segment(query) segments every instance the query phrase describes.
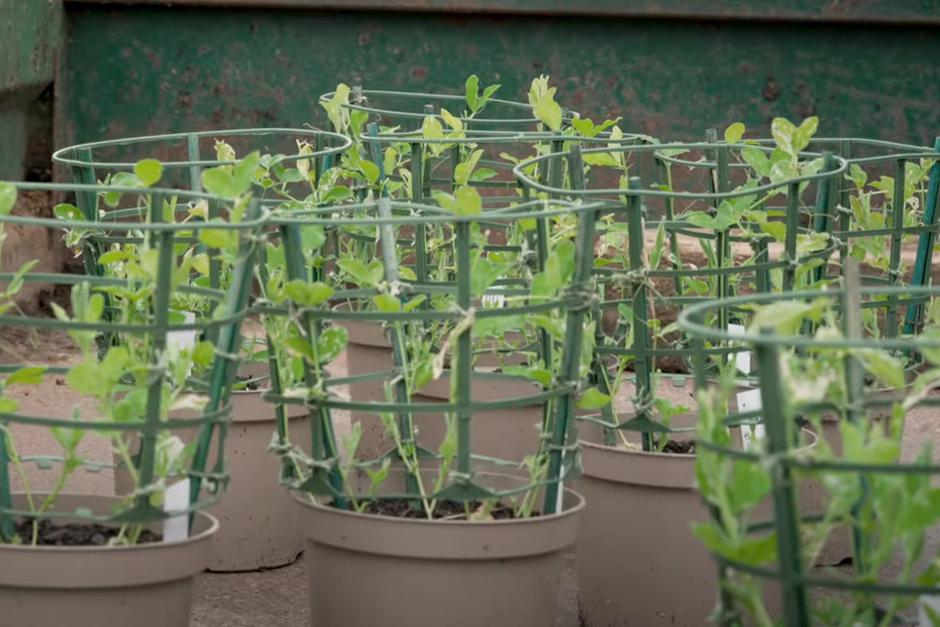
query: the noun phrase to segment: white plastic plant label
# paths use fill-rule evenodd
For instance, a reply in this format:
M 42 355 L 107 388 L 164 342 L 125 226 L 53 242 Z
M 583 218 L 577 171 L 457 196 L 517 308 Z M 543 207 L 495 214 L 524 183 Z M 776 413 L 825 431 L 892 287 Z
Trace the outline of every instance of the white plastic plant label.
M 190 485 L 189 479 L 184 479 L 170 486 L 165 493 L 163 509 L 167 512 L 184 510 L 189 507 Z M 188 514 L 182 514 L 164 520 L 163 529 L 163 542 L 169 542 L 183 540 L 188 537 Z
M 738 371 L 746 375 L 751 373 L 751 353 L 748 351 L 740 351 L 735 353 L 735 361 Z M 745 328 L 743 325 L 735 324 L 728 324 L 728 332 L 733 335 L 745 335 Z
M 940 596 L 936 595 L 920 596 L 920 605 L 918 623 L 920 627 L 940 627 Z
M 741 392 L 737 394 L 737 403 L 739 412 L 748 412 L 762 409 L 760 389 L 749 389 Z M 743 448 L 746 450 L 750 449 L 754 441 L 761 441 L 765 436 L 765 429 L 763 424 L 755 425 L 742 425 L 741 430 Z
M 167 333 L 167 346 L 171 351 L 175 350 L 178 353 L 184 350 L 190 349 L 196 345 L 197 333 L 195 328 L 190 330 L 183 330 L 171 331 Z M 184 312 L 183 314 L 186 325 L 195 323 L 195 314 L 192 312 Z

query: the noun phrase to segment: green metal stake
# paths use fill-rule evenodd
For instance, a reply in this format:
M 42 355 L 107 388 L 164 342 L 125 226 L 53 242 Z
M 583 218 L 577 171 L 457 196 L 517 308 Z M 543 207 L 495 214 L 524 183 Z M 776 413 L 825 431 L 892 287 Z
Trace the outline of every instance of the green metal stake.
M 231 389 L 229 383 L 235 375 L 236 364 L 231 357 L 239 352 L 241 341 L 241 321 L 224 326 L 219 333 L 216 342 L 220 356 L 214 363 L 210 375 L 210 398 L 204 410 L 205 414 L 216 412 L 227 403 Z M 252 238 L 246 243 L 240 243 L 239 257 L 240 261 L 235 265 L 228 297 L 220 309 L 227 315 L 243 310 L 247 305 L 250 293 L 255 255 L 258 244 Z M 210 422 L 201 428 L 193 461 L 192 467 L 195 472 L 190 483 L 190 504 L 197 503 L 201 487 L 201 474 L 206 467 L 214 429 Z M 255 220 L 259 214 L 259 206 L 257 200 L 252 200 L 246 212 L 246 219 Z M 221 424 L 220 429 L 222 441 L 228 426 Z M 191 516 L 190 523 L 195 519 Z
M 158 254 L 157 278 L 155 288 L 152 312 L 154 323 L 154 329 L 152 339 L 152 349 L 155 369 L 150 375 L 151 379 L 147 394 L 145 421 L 141 436 L 140 454 L 139 485 L 142 487 L 151 485 L 154 477 L 157 439 L 160 428 L 164 377 L 164 371 L 158 365 L 166 348 L 167 329 L 169 322 L 169 304 L 172 287 L 172 272 L 175 267 L 174 252 L 174 233 L 170 231 L 155 231 L 152 235 Z M 153 194 L 150 199 L 150 223 L 163 222 L 163 195 Z M 136 507 L 144 510 L 151 509 L 149 494 L 142 494 L 136 498 Z
M 844 268 L 843 287 L 844 291 L 843 302 L 843 331 L 848 341 L 860 339 L 862 335 L 862 324 L 861 315 L 862 307 L 860 290 L 861 286 L 859 264 L 856 259 L 848 258 Z M 848 350 L 845 357 L 845 377 L 847 401 L 846 420 L 855 424 L 860 424 L 864 418 L 864 369 L 858 358 Z M 864 569 L 863 561 L 864 553 L 863 549 L 864 539 L 863 532 L 857 524 L 853 524 L 853 542 L 855 565 L 860 570 Z M 862 494 L 858 502 L 853 507 L 853 515 L 857 521 L 857 515 L 868 496 L 868 483 L 864 476 L 860 476 Z
M 0 506 L 4 511 L 0 512 L 0 533 L 4 542 L 8 542 L 12 541 L 15 530 L 12 516 L 8 514 L 6 510 L 12 509 L 12 498 L 10 480 L 9 466 L 10 462 L 7 442 L 9 423 L 4 421 L 4 429 L 0 434 Z
M 789 627 L 809 627 L 809 609 L 805 585 L 802 580 L 803 571 L 800 550 L 800 538 L 796 500 L 791 470 L 788 465 L 779 462 L 770 467 L 771 489 L 778 548 L 778 564 L 782 580 L 785 624 Z M 767 435 L 767 451 L 770 456 L 784 456 L 788 451 L 792 441 L 790 434 L 791 422 L 787 418 L 786 398 L 781 386 L 782 378 L 777 347 L 771 344 L 757 343 L 756 351 L 761 387 L 762 412 Z M 761 329 L 761 335 L 771 335 L 773 330 Z
M 718 555 L 712 554 L 718 566 L 719 590 L 719 606 L 717 612 L 721 627 L 739 627 L 741 619 L 735 605 L 733 596 L 724 584 L 729 578 L 729 568 L 726 561 Z M 708 363 L 704 340 L 701 336 L 695 335 L 690 340 L 693 357 L 693 364 L 694 386 L 696 392 L 706 389 L 707 384 L 706 374 L 708 370 Z M 711 503 L 706 503 L 713 521 L 721 521 L 720 510 Z M 704 313 L 699 313 L 691 316 L 691 321 L 697 324 L 704 325 L 705 321 Z
M 304 259 L 300 225 L 294 224 L 281 224 L 280 229 L 281 238 L 284 243 L 286 274 L 290 280 L 309 281 Z M 315 461 L 322 461 L 326 459 L 335 460 L 337 450 L 329 410 L 318 403 L 316 410 L 317 422 L 311 430 L 311 451 Z M 327 480 L 324 484 L 318 476 L 320 469 L 315 467 L 310 478 L 320 488 L 334 493 L 336 506 L 340 508 L 346 508 L 346 499 L 342 496 L 344 487 L 341 474 L 335 464 L 328 472 Z M 310 364 L 305 362 L 304 371 L 305 384 L 309 388 L 317 388 L 323 380 L 319 364 Z M 318 335 L 316 322 L 305 312 L 301 321 L 305 333 L 314 347 Z
M 924 286 L 928 284 L 932 267 L 931 263 L 933 248 L 936 237 L 936 232 L 932 228 L 920 234 L 912 281 L 913 286 Z M 940 156 L 931 167 L 924 210 L 923 222 L 925 226 L 934 227 L 937 223 L 938 194 L 940 196 Z M 921 323 L 923 312 L 923 305 L 919 303 L 908 306 L 904 330 L 904 334 L 910 334 L 915 332 Z M 940 153 L 940 137 L 936 137 L 934 150 Z
M 456 365 L 452 370 L 452 393 L 457 405 L 457 471 L 466 478 L 471 477 L 471 424 L 472 412 L 469 407 L 471 401 L 472 351 L 472 324 L 462 322 L 463 326 L 457 338 Z M 457 293 L 457 306 L 469 316 L 472 309 L 470 235 L 470 222 L 460 221 L 454 225 L 456 245 Z
M 888 276 L 889 286 L 894 287 L 899 283 L 901 275 L 900 269 L 904 223 L 905 195 L 905 169 L 906 159 L 896 159 L 895 175 L 894 196 L 892 207 L 892 230 L 890 242 L 890 264 Z M 896 337 L 898 332 L 897 320 L 899 305 L 897 296 L 893 294 L 887 298 L 889 303 L 885 316 L 885 337 Z
M 390 201 L 386 196 L 378 199 L 378 217 L 383 221 L 379 226 L 380 241 L 382 245 L 383 265 L 386 282 L 392 285 L 399 281 L 399 277 L 396 240 L 395 234 L 388 220 L 392 217 Z M 410 357 L 407 353 L 399 324 L 395 323 L 388 325 L 395 369 L 398 373 L 395 384 L 394 393 L 397 404 L 405 404 L 410 402 L 408 387 L 403 375 L 407 368 L 407 362 Z M 397 412 L 398 428 L 406 448 L 417 448 L 415 428 L 410 411 Z M 406 473 L 406 490 L 407 494 L 420 495 L 419 484 L 416 477 Z M 419 507 L 421 503 L 416 501 Z
M 797 262 L 797 239 L 799 224 L 799 183 L 790 183 L 787 188 L 787 205 L 786 222 L 785 253 L 787 264 L 784 268 L 782 285 L 784 291 L 792 291 L 794 287 Z
M 580 378 L 580 350 L 567 350 L 563 353 L 560 375 L 569 386 L 568 390 L 557 399 L 548 464 L 547 478 L 548 482 L 545 489 L 543 512 L 548 515 L 557 512 L 560 506 L 561 484 L 564 465 L 564 446 L 573 439 L 571 433 L 575 417 L 575 387 Z M 590 284 L 593 267 L 593 248 L 595 228 L 598 210 L 580 213 L 576 243 L 576 267 L 572 278 L 571 295 L 580 302 L 569 303 L 566 322 L 566 346 L 579 348 L 582 344 L 585 315 L 590 308 L 589 298 L 593 293 Z
M 833 202 L 835 194 L 832 188 L 831 179 L 827 177 L 820 180 L 817 185 L 817 194 L 813 219 L 813 230 L 820 233 L 831 233 L 834 221 L 831 216 Z M 836 168 L 836 163 L 832 153 L 827 151 L 823 153 L 823 171 L 828 172 Z M 821 281 L 826 275 L 826 263 L 815 270 L 815 281 Z M 791 191 L 794 187 L 798 196 L 800 187 L 791 185 Z
M 649 357 L 648 300 L 648 287 L 646 277 L 642 275 L 647 268 L 644 250 L 644 221 L 641 197 L 632 194 L 627 200 L 627 211 L 630 271 L 637 275 L 633 298 L 633 343 L 634 355 L 636 420 L 641 423 L 647 422 L 650 418 L 648 409 L 653 397 L 651 386 L 653 364 Z M 653 450 L 653 439 L 650 431 L 642 431 L 642 443 L 644 452 Z M 631 190 L 640 190 L 642 186 L 639 177 L 630 177 L 627 187 Z

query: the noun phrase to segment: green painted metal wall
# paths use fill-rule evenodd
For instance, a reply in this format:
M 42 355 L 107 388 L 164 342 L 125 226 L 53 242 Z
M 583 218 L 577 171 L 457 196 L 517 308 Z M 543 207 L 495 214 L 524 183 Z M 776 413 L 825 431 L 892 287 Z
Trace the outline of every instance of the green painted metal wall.
M 0 0 L 0 179 L 23 178 L 31 161 L 31 155 L 44 150 L 47 154 L 50 147 L 47 136 L 51 128 L 51 111 L 46 104 L 40 101 L 40 97 L 53 81 L 55 63 L 62 40 L 62 7 L 59 0 Z
M 316 99 L 339 81 L 375 88 L 455 91 L 472 71 L 485 81 L 502 82 L 501 97 L 521 97 L 530 78 L 541 73 L 551 74 L 565 103 L 590 115 L 624 115 L 626 127 L 666 138 L 700 137 L 706 127 L 738 120 L 765 132 L 772 116 L 821 116 L 823 135 L 859 135 L 927 143 L 940 131 L 940 2 L 925 0 L 889 4 L 876 0 L 852 3 L 779 0 L 774 12 L 734 13 L 738 0 L 713 0 L 709 14 L 699 14 L 688 0 L 587 2 L 585 11 L 564 10 L 561 3 L 545 0 L 507 2 L 499 11 L 492 2 L 404 1 L 405 12 L 388 10 L 392 3 L 375 0 L 339 0 L 329 3 L 307 0 L 175 0 L 172 6 L 128 6 L 112 2 L 68 2 L 67 63 L 58 76 L 57 142 L 216 127 L 324 124 Z M 205 3 L 265 6 L 217 7 Z M 811 4 L 831 8 L 814 12 Z

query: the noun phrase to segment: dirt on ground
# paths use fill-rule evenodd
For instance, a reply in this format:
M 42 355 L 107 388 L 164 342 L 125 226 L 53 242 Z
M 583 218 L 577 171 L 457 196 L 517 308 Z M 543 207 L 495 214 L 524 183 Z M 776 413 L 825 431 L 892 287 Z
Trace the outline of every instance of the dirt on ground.
M 62 242 L 62 231 L 42 227 L 22 225 L 7 225 L 5 229 L 5 240 L 0 251 L 0 272 L 15 272 L 26 262 L 37 261 L 31 271 L 49 273 L 63 272 L 70 265 L 72 258 Z M 49 300 L 60 301 L 67 292 L 60 286 L 36 283 L 26 283 L 17 295 L 14 302 L 26 313 L 34 313 L 38 311 L 47 311 Z M 54 200 L 51 193 L 43 191 L 20 191 L 12 213 L 19 216 L 50 218 L 54 217 L 52 211 Z

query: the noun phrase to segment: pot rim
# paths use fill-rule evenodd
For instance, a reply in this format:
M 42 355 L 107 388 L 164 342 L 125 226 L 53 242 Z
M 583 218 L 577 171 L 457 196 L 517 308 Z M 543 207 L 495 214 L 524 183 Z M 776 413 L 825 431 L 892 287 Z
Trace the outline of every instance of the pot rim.
M 195 543 L 207 538 L 220 529 L 220 523 L 218 519 L 207 511 L 196 511 L 196 515 L 209 521 L 209 526 L 199 533 L 191 535 L 184 539 L 168 542 L 162 541 L 145 543 L 134 545 L 110 546 L 48 546 L 17 545 L 6 543 L 0 544 L 0 552 L 6 551 L 23 553 L 27 552 L 50 553 L 86 553 L 105 552 L 109 553 L 154 550 L 176 547 L 191 543 Z M 103 495 L 79 494 L 68 494 L 72 498 L 93 497 L 99 498 Z
M 594 442 L 579 437 L 579 446 L 629 455 L 646 456 L 652 458 L 689 459 L 693 459 L 697 457 L 697 453 L 665 453 L 632 449 L 618 446 L 611 446 Z M 800 427 L 802 433 L 807 440 L 806 444 L 794 450 L 801 451 L 810 450 L 817 446 L 820 436 L 811 430 L 805 427 Z
M 443 524 L 451 527 L 484 528 L 535 523 L 539 522 L 547 524 L 562 518 L 571 516 L 580 512 L 584 509 L 586 501 L 580 493 L 571 488 L 563 487 L 564 493 L 577 500 L 573 505 L 553 514 L 535 516 L 527 518 L 481 521 L 405 518 L 378 514 L 362 513 L 336 508 L 330 505 L 321 503 L 312 503 L 294 490 L 291 490 L 291 497 L 301 505 L 333 514 L 346 517 L 352 520 L 370 520 L 407 525 L 439 525 Z

